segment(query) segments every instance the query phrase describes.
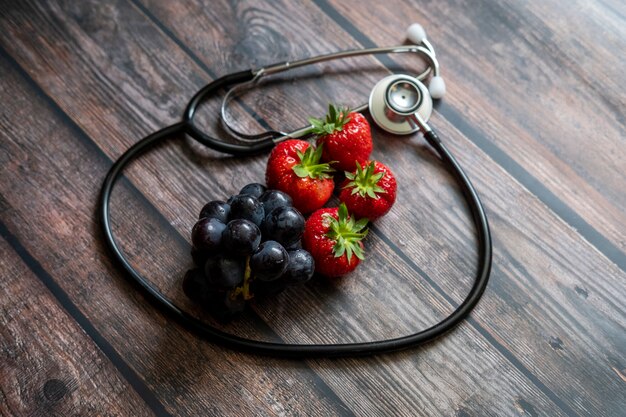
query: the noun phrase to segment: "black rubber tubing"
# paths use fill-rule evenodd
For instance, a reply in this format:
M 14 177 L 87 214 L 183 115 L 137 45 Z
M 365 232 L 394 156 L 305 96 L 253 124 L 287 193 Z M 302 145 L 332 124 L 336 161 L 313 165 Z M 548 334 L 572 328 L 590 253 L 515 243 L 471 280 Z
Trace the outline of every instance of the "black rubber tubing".
M 199 131 L 192 123 L 195 110 L 202 100 L 221 87 L 248 80 L 252 77 L 252 72 L 244 71 L 220 78 L 209 84 L 196 94 L 186 109 L 183 121 L 160 130 L 142 139 L 122 154 L 114 163 L 107 174 L 102 187 L 99 201 L 100 219 L 106 243 L 110 251 L 134 283 L 138 284 L 151 301 L 164 313 L 170 315 L 186 328 L 209 341 L 250 353 L 290 358 L 363 356 L 391 352 L 414 347 L 427 343 L 443 335 L 460 323 L 478 303 L 488 283 L 492 259 L 492 245 L 488 222 L 481 202 L 472 184 L 456 160 L 434 132 L 427 132 L 424 136 L 427 141 L 439 154 L 444 164 L 452 173 L 459 184 L 470 209 L 476 228 L 478 239 L 478 270 L 472 287 L 462 303 L 447 317 L 435 325 L 411 335 L 390 339 L 368 342 L 337 344 L 292 344 L 261 341 L 249 339 L 224 332 L 200 320 L 181 309 L 133 267 L 115 240 L 110 223 L 110 199 L 113 188 L 126 166 L 133 160 L 153 146 L 170 138 L 186 133 L 210 148 L 237 156 L 257 154 L 272 148 L 273 143 L 265 143 L 256 147 L 224 143 Z
M 198 106 L 218 90 L 223 87 L 248 81 L 253 78 L 253 72 L 248 70 L 230 74 L 215 80 L 200 90 L 193 96 L 183 114 L 183 121 L 185 124 L 185 131 L 197 141 L 206 146 L 215 150 L 237 156 L 255 155 L 271 149 L 275 144 L 271 138 L 244 145 L 229 143 L 219 140 L 208 135 L 203 132 L 195 125 L 194 120 Z

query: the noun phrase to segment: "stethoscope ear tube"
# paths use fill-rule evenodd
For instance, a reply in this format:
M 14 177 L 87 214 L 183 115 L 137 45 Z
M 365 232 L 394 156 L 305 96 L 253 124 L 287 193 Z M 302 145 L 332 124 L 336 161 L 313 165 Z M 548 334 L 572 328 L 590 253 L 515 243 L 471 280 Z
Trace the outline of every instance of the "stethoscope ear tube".
M 196 93 L 189 102 L 183 114 L 183 123 L 184 132 L 197 141 L 210 148 L 221 152 L 233 155 L 244 156 L 255 155 L 266 151 L 272 148 L 275 144 L 272 137 L 247 144 L 238 144 L 225 142 L 212 137 L 201 131 L 194 122 L 198 107 L 207 99 L 213 95 L 220 89 L 250 81 L 254 78 L 254 73 L 251 69 L 224 76 L 215 80 L 208 84 Z
M 251 353 L 290 358 L 360 356 L 390 352 L 415 347 L 431 341 L 443 335 L 464 319 L 477 304 L 487 285 L 491 268 L 492 252 L 491 239 L 488 222 L 481 202 L 473 186 L 455 159 L 433 131 L 424 132 L 425 138 L 441 157 L 443 162 L 457 180 L 470 208 L 477 231 L 479 246 L 478 272 L 472 287 L 463 302 L 447 317 L 438 323 L 424 330 L 404 337 L 370 342 L 339 344 L 286 344 L 253 340 L 226 333 L 192 316 L 179 307 L 133 267 L 115 240 L 110 221 L 110 199 L 113 188 L 126 166 L 132 161 L 158 143 L 185 133 L 190 133 L 195 107 L 202 101 L 203 97 L 218 88 L 228 85 L 233 78 L 227 76 L 217 80 L 205 87 L 206 93 L 196 95 L 197 101 L 188 107 L 184 121 L 165 128 L 144 138 L 130 148 L 114 162 L 104 181 L 99 200 L 99 214 L 106 244 L 113 255 L 131 279 L 164 314 L 168 314 L 188 329 L 212 342 Z M 220 150 L 210 137 L 208 141 L 194 136 L 195 139 L 216 150 Z M 234 76 L 245 78 L 244 73 L 239 73 Z

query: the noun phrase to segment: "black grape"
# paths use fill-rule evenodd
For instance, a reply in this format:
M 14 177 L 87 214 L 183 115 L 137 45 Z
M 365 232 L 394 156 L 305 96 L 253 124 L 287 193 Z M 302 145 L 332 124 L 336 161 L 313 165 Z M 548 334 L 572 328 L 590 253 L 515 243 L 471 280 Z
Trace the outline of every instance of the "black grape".
M 263 206 L 254 196 L 248 195 L 237 195 L 232 201 L 230 205 L 230 220 L 239 219 L 245 219 L 254 223 L 258 226 L 260 226 L 265 214 Z
M 238 257 L 217 256 L 219 257 L 209 259 L 206 263 L 204 270 L 208 285 L 213 288 L 223 290 L 230 290 L 242 284 L 244 280 L 245 270 L 245 260 Z
M 261 244 L 258 249 L 254 252 L 250 258 L 250 267 L 254 274 L 255 279 L 266 281 L 274 280 L 280 277 L 286 269 L 289 262 L 289 256 L 286 250 L 278 242 L 272 241 L 266 241 Z
M 291 285 L 304 283 L 311 279 L 314 273 L 315 267 L 314 259 L 310 253 L 302 249 L 300 249 L 288 252 L 289 258 L 289 262 L 286 270 L 283 276 L 286 282 Z
M 261 241 L 261 233 L 256 224 L 244 219 L 237 219 L 229 222 L 224 230 L 222 237 L 222 242 L 225 250 L 240 255 L 247 255 L 253 253 L 258 247 Z
M 205 217 L 199 220 L 194 226 L 191 234 L 193 246 L 201 252 L 209 254 L 219 252 L 221 245 L 222 235 L 226 227 L 226 225 L 218 219 Z
M 266 216 L 273 210 L 278 207 L 291 207 L 293 203 L 291 197 L 287 194 L 281 191 L 277 190 L 268 190 L 260 196 L 259 201 L 263 204 L 265 211 Z
M 217 200 L 208 203 L 203 207 L 200 213 L 199 219 L 205 218 L 203 217 L 215 218 L 219 220 L 223 223 L 227 223 L 228 221 L 230 210 L 230 205 L 225 202 Z
M 304 231 L 305 219 L 299 211 L 293 207 L 278 207 L 267 215 L 263 223 L 263 237 L 267 240 L 274 240 L 286 246 L 289 246 L 299 241 Z
M 258 198 L 266 191 L 266 187 L 264 185 L 257 183 L 252 183 L 245 186 L 240 190 L 239 195 L 250 195 L 256 198 Z

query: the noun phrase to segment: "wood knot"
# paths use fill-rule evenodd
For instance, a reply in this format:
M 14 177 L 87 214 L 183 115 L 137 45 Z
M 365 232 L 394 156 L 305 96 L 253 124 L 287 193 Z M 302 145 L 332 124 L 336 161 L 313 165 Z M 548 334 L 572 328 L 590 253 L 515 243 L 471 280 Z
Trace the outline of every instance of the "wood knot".
M 43 392 L 44 396 L 48 401 L 53 402 L 57 402 L 63 398 L 69 391 L 66 383 L 58 379 L 50 379 L 44 383 L 43 388 Z
M 455 417 L 471 417 L 472 415 L 469 411 L 462 407 L 460 407 L 456 410 L 455 415 Z
M 549 343 L 551 347 L 555 350 L 563 350 L 563 341 L 558 337 L 551 336 L 549 339 Z
M 516 402 L 516 406 L 521 412 L 524 416 L 537 417 L 538 417 L 538 414 L 533 405 L 529 402 L 522 398 L 518 398 Z
M 575 291 L 577 294 L 585 299 L 587 299 L 589 295 L 588 291 L 586 289 L 579 286 L 575 286 Z

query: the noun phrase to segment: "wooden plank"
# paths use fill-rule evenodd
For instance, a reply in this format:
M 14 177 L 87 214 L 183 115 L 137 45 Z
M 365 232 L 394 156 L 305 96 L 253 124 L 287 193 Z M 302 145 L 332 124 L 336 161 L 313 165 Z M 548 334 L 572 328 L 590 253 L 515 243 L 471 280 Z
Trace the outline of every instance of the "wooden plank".
M 471 374 L 458 377 L 472 379 L 455 385 L 466 387 L 456 393 L 448 390 L 447 394 L 449 398 L 443 404 L 439 401 L 434 401 L 434 394 L 449 384 L 449 379 L 442 378 L 436 368 L 413 369 L 403 377 L 401 381 L 410 381 L 414 375 L 424 375 L 432 384 L 426 389 L 403 382 L 406 389 L 398 392 L 398 397 L 392 401 L 381 401 L 377 385 L 368 385 L 367 381 L 372 379 L 372 374 L 362 375 L 364 366 L 371 367 L 380 374 L 376 381 L 389 381 L 390 376 L 403 370 L 394 363 L 386 364 L 384 359 L 374 359 L 366 361 L 351 361 L 360 366 L 348 367 L 348 373 L 334 379 L 353 407 L 363 410 L 397 411 L 404 414 L 411 414 L 411 410 L 418 410 L 423 407 L 427 415 L 429 409 L 432 413 L 453 412 L 457 409 L 470 410 L 476 408 L 487 407 L 506 412 L 528 401 L 548 413 L 557 415 L 561 412 L 533 388 L 529 387 L 523 376 L 511 371 L 498 355 L 494 353 L 488 345 L 476 335 L 465 336 L 461 339 L 456 339 L 453 343 L 460 356 L 467 357 L 464 347 L 468 344 L 473 345 L 477 343 L 475 352 L 476 358 L 470 362 L 477 367 Z M 149 241 L 148 237 L 154 234 L 154 227 L 149 220 L 145 226 L 146 221 L 140 205 L 126 210 L 129 218 L 120 221 L 128 221 L 128 230 L 124 227 L 120 227 L 120 231 L 126 231 L 125 237 L 134 236 L 137 242 Z M 160 263 L 164 260 L 184 254 L 184 250 L 173 250 L 175 243 L 168 240 L 161 245 L 161 252 L 152 253 L 154 261 L 142 264 L 142 268 L 153 268 L 159 271 L 159 276 L 166 276 L 169 271 L 180 276 L 180 264 Z M 498 383 L 491 388 L 485 386 L 480 394 L 476 393 L 474 375 L 488 375 L 495 368 L 500 370 L 497 377 Z M 439 363 L 442 367 L 450 365 L 449 356 L 445 351 L 438 351 L 431 356 L 425 351 L 425 362 L 431 364 Z M 129 246 L 135 260 L 141 258 L 141 244 Z M 421 362 L 417 363 L 408 355 L 404 366 L 418 367 Z M 73 196 L 72 200 L 89 201 L 89 195 L 81 195 L 79 199 Z M 352 337 L 365 336 L 362 331 L 358 334 L 353 330 L 348 336 Z M 120 199 L 130 204 L 133 200 L 124 194 Z M 174 287 L 175 283 L 164 282 L 166 288 Z M 489 389 L 497 389 L 498 395 L 489 394 Z M 313 324 L 311 331 L 320 326 L 318 322 Z M 413 317 L 405 318 L 403 323 L 416 319 Z M 35 231 L 29 230 L 24 232 L 27 237 Z M 336 306 L 340 307 L 341 300 L 336 300 Z M 107 317 L 107 321 L 116 321 L 111 317 Z M 355 296 L 361 291 L 357 286 Z M 138 234 L 137 225 L 142 225 Z M 326 337 L 335 335 L 326 333 Z M 141 215 L 133 215 L 133 213 L 141 213 Z M 168 252 L 173 254 L 167 258 Z M 331 362 L 328 367 L 334 367 Z M 93 164 L 92 160 L 87 164 Z M 72 148 L 77 146 L 73 143 Z M 377 330 L 374 328 L 367 331 Z
M 2 153 L 8 162 L 0 167 L 2 178 L 16 178 L 11 182 L 2 182 L 2 214 L 8 228 L 51 275 L 109 343 L 118 351 L 169 411 L 178 415 L 262 415 L 297 414 L 304 403 L 311 413 L 322 415 L 350 415 L 349 411 L 314 373 L 300 363 L 244 355 L 217 347 L 196 338 L 157 313 L 122 276 L 110 262 L 99 237 L 93 213 L 94 204 L 102 177 L 110 162 L 92 145 L 83 142 L 78 131 L 72 128 L 39 97 L 4 60 L 0 66 L 7 82 L 2 84 L 1 97 L 14 97 L 0 124 Z M 130 233 L 134 233 L 132 226 L 120 238 L 139 245 L 159 234 L 161 218 L 146 210 L 127 188 L 121 187 L 115 195 L 128 202 L 122 228 L 128 223 L 143 226 L 134 242 Z M 150 262 L 164 274 L 174 276 L 178 287 L 189 258 L 188 251 L 176 252 L 176 238 L 167 235 L 159 238 Z M 264 329 L 249 322 L 242 322 L 233 329 L 251 337 L 263 338 Z M 12 123 L 20 114 L 25 116 L 26 123 Z
M 468 387 L 468 391 L 461 390 L 450 394 L 451 398 L 443 405 L 433 401 L 435 392 L 451 382 L 439 376 L 439 370 L 429 369 L 434 364 L 439 364 L 443 367 L 450 364 L 449 358 L 450 353 L 439 351 L 434 355 L 425 354 L 424 359 L 430 365 L 418 373 L 429 381 L 429 386 L 425 388 L 404 381 L 411 378 L 408 374 L 400 381 L 389 381 L 390 376 L 403 371 L 395 362 L 386 365 L 385 359 L 353 360 L 342 366 L 344 373 L 333 377 L 346 393 L 351 393 L 354 409 L 366 412 L 396 412 L 400 414 L 411 415 L 413 410 L 423 409 L 424 414 L 452 412 L 457 409 L 470 410 L 488 407 L 505 412 L 520 402 L 529 401 L 539 409 L 558 415 L 559 411 L 526 386 L 523 378 L 513 377 L 506 371 L 496 378 L 499 396 L 489 394 L 487 389 L 479 395 L 473 392 L 475 386 L 468 381 L 458 385 Z M 175 375 L 179 383 L 189 384 L 191 392 L 185 392 L 185 388 L 179 386 L 176 391 L 177 399 L 169 398 L 169 401 L 183 401 L 177 398 L 191 398 L 198 402 L 197 396 L 211 396 L 211 392 L 219 392 L 222 396 L 227 389 L 203 374 L 207 372 L 225 375 L 224 378 L 241 382 L 244 378 L 233 369 L 211 369 L 207 359 L 196 358 L 172 339 L 183 337 L 179 334 L 170 337 L 158 328 L 152 328 L 152 335 L 140 329 L 146 327 L 151 328 L 148 323 L 127 324 L 126 317 L 142 316 L 141 312 L 135 311 L 140 307 L 119 305 L 120 299 L 125 300 L 125 291 L 129 291 L 134 299 L 134 293 L 127 286 L 117 283 L 121 288 L 109 288 L 111 284 L 101 284 L 101 280 L 105 281 L 110 272 L 98 270 L 82 261 L 73 261 L 79 265 L 69 265 L 58 272 L 68 276 L 80 273 L 76 270 L 85 270 L 90 276 L 89 291 L 85 294 L 83 281 L 74 282 L 69 288 L 69 293 L 77 294 L 78 300 L 84 299 L 83 308 L 90 312 L 94 305 L 101 305 L 104 310 L 117 309 L 117 313 L 107 313 L 98 309 L 95 313 L 94 323 L 98 323 L 101 316 L 109 329 L 105 333 L 114 343 L 128 351 L 127 340 L 129 333 L 138 339 L 135 343 L 142 345 L 142 350 L 138 352 L 129 351 L 129 361 L 140 369 L 142 374 L 147 376 L 150 386 L 152 377 L 167 387 L 161 387 L 156 391 L 167 398 L 174 395 L 167 391 L 168 382 L 161 379 L 168 378 L 160 374 L 156 375 L 142 368 L 149 366 L 140 362 L 134 355 L 149 356 L 159 363 L 160 372 Z M 131 242 L 126 246 L 134 261 L 139 261 L 146 251 L 155 251 L 150 254 L 150 261 L 139 264 L 150 273 L 152 267 L 161 277 L 169 273 L 179 278 L 163 284 L 177 287 L 171 291 L 179 291 L 179 280 L 182 273 L 181 267 L 188 259 L 185 246 L 181 248 L 180 239 L 170 236 L 161 236 L 158 245 L 152 246 L 139 243 L 149 242 L 149 237 L 155 235 L 163 226 L 149 217 L 130 194 L 116 195 L 117 205 L 121 201 L 132 206 L 126 207 L 125 216 L 115 216 L 120 222 L 116 228 L 125 242 Z M 64 190 L 63 200 L 81 202 L 73 204 L 75 220 L 81 224 L 89 222 L 91 205 L 89 201 L 93 198 L 93 187 L 82 187 L 88 195 L 72 196 L 71 192 L 79 193 L 74 186 L 62 187 L 56 182 L 65 183 L 61 178 L 63 167 L 76 162 L 76 172 L 84 173 L 89 172 L 86 166 L 97 166 L 97 162 L 82 152 L 80 142 L 61 145 L 74 135 L 61 126 L 57 126 L 57 134 L 44 133 L 51 141 L 42 142 L 55 149 L 44 149 L 41 154 L 67 155 L 70 148 L 74 151 L 76 160 L 69 162 L 60 157 L 51 163 L 37 164 L 45 166 L 45 172 L 40 172 L 36 169 L 29 168 L 33 188 L 27 187 L 28 193 L 22 195 L 37 195 L 38 204 L 45 204 L 45 199 L 40 195 L 42 187 L 37 186 L 42 182 L 46 182 L 51 188 Z M 262 358 L 257 360 L 253 357 L 231 353 L 225 359 L 219 356 L 220 348 L 217 354 L 211 350 L 211 363 L 223 361 L 234 368 L 241 362 L 249 366 L 275 367 L 279 378 L 295 378 L 285 374 L 292 366 L 299 371 L 296 378 L 303 378 L 306 383 L 311 383 L 311 377 L 307 377 L 306 369 L 299 362 L 275 361 Z M 4 194 L 9 196 L 13 200 L 17 199 L 22 210 L 13 212 L 8 216 L 19 228 L 26 242 L 34 241 L 38 233 L 52 233 L 53 230 L 39 230 L 28 221 L 29 215 L 22 212 L 28 210 L 20 196 L 3 190 Z M 476 360 L 471 363 L 477 364 L 472 375 L 485 375 L 493 370 L 494 366 L 500 369 L 498 364 L 494 365 L 491 356 L 490 347 L 483 341 L 471 343 L 475 350 Z M 404 388 L 397 393 L 397 398 L 392 402 L 379 396 L 379 385 L 388 381 Z M 254 328 L 248 328 L 244 322 L 239 325 L 231 326 L 229 330 L 242 334 L 259 337 Z M 89 243 L 81 243 L 90 240 L 89 231 L 78 230 L 79 235 L 74 237 L 79 243 L 81 252 L 89 249 Z M 324 338 L 337 337 L 337 333 L 325 332 L 318 323 L 305 330 L 316 331 L 313 335 Z M 22 143 L 7 154 L 19 154 L 20 148 L 28 154 L 35 149 L 28 148 L 40 141 Z M 185 343 L 189 343 L 193 349 L 216 349 L 198 340 L 183 338 Z M 335 374 L 336 362 L 318 364 L 316 368 Z M 190 369 L 182 370 L 177 362 L 173 364 L 171 358 L 185 355 L 184 363 L 190 363 Z M 55 117 L 41 108 L 37 108 L 36 113 L 55 125 Z M 371 373 L 364 373 L 370 367 L 383 376 L 373 379 L 374 384 L 360 386 L 373 378 Z M 458 354 L 467 355 L 464 348 L 465 344 L 457 339 L 453 345 Z M 417 366 L 422 362 L 416 363 L 411 354 L 407 352 L 404 367 Z M 194 378 L 202 378 L 210 392 L 206 393 L 196 386 Z M 302 393 L 293 388 L 293 401 L 299 402 L 305 401 Z M 29 123 L 29 137 L 36 137 L 37 123 L 33 119 L 33 124 Z M 263 412 L 260 403 L 248 404 L 254 411 L 248 410 L 243 413 Z M 52 249 L 45 246 L 39 247 L 31 246 L 34 252 L 48 252 Z M 263 389 L 252 384 L 247 384 L 250 393 Z M 311 399 L 306 399 L 307 411 L 314 410 Z M 158 318 L 160 325 L 168 329 L 178 327 L 168 325 Z M 224 411 L 224 404 L 212 405 L 218 410 Z M 142 343 L 157 344 L 157 348 L 145 347 Z M 68 253 L 63 256 L 81 258 L 76 253 Z M 268 384 L 266 375 L 258 384 Z M 347 412 L 340 408 L 329 412 L 336 413 Z M 16 132 L 16 137 L 25 137 L 24 132 Z M 139 236 L 136 246 L 131 236 Z M 369 336 L 353 332 L 349 336 Z M 99 294 L 95 299 L 88 295 L 93 292 Z M 229 396 L 225 401 L 239 402 Z M 116 213 L 122 213 L 121 207 L 116 206 Z M 144 315 L 154 314 L 152 310 L 148 310 Z M 466 337 L 470 341 L 474 341 L 475 336 Z M 245 399 L 246 392 L 238 394 Z M 24 102 L 17 102 L 16 106 L 22 106 Z M 173 294 L 183 301 L 179 294 Z M 17 98 L 25 94 L 15 94 Z M 310 395 L 320 395 L 319 391 Z M 303 331 L 298 329 L 296 336 Z M 159 346 L 165 350 L 160 353 Z M 76 183 L 72 177 L 70 183 Z M 294 411 L 293 407 L 285 410 Z M 502 398 L 509 399 L 503 403 Z M 13 79 L 11 84 L 17 84 Z M 56 262 L 50 262 L 52 267 Z M 148 353 L 142 351 L 151 349 Z M 202 404 L 207 405 L 202 401 L 198 401 Z M 33 210 L 39 210 L 38 206 Z
M 369 12 L 376 2 L 355 9 L 344 2 L 330 1 L 338 15 L 349 15 L 359 31 L 375 44 L 385 45 L 403 42 L 403 28 L 415 21 L 422 21 L 435 45 L 449 91 L 439 110 L 460 129 L 471 126 L 471 131 L 464 132 L 525 185 L 538 194 L 546 204 L 556 207 L 584 233 L 590 224 L 601 236 L 590 230 L 586 237 L 623 259 L 626 252 L 626 177 L 623 112 L 618 110 L 625 105 L 626 89 L 622 80 L 626 65 L 617 52 L 626 48 L 624 26 L 608 5 L 593 2 L 565 7 L 559 2 L 543 2 L 534 4 L 500 1 L 437 3 L 418 8 L 406 2 L 394 0 L 374 16 Z M 605 243 L 602 238 L 606 238 L 614 247 Z M 568 207 L 577 214 L 570 215 Z
M 606 176 L 612 174 L 601 174 L 604 176 L 587 181 L 573 172 L 561 162 L 560 164 L 553 161 L 545 160 L 545 156 L 530 155 L 527 160 L 534 162 L 539 160 L 543 165 L 543 172 L 526 171 L 524 163 L 519 164 L 499 148 L 490 144 L 484 133 L 473 126 L 482 126 L 481 119 L 472 125 L 462 120 L 454 109 L 445 100 L 441 107 L 443 113 L 452 119 L 456 126 L 480 145 L 482 149 L 516 176 L 527 187 L 575 228 L 587 239 L 623 268 L 626 262 L 623 247 L 624 240 L 622 230 L 626 230 L 623 226 L 626 220 L 619 201 L 613 205 L 594 189 L 596 182 L 604 183 Z M 206 61 L 213 60 L 215 56 L 223 55 L 225 50 L 234 50 L 236 58 L 224 57 L 225 72 L 244 68 L 256 60 L 255 52 L 262 51 L 273 57 L 267 61 L 285 59 L 290 56 L 295 57 L 301 57 L 344 47 L 341 43 L 337 44 L 336 39 L 340 40 L 345 44 L 344 35 L 339 35 L 335 38 L 318 42 L 325 46 L 314 48 L 303 40 L 312 35 L 310 29 L 300 30 L 296 29 L 297 24 L 291 23 L 290 29 L 301 37 L 300 41 L 290 44 L 286 39 L 271 39 L 272 32 L 263 33 L 256 25 L 254 29 L 260 32 L 255 34 L 254 40 L 243 38 L 234 40 L 226 49 L 220 43 L 220 50 L 207 51 L 206 47 L 197 48 L 196 53 L 204 56 Z M 296 113 L 293 109 L 298 107 L 298 103 L 292 103 L 299 92 L 301 95 L 303 87 L 299 82 L 297 86 L 284 88 L 286 95 L 280 95 L 268 100 L 267 95 L 257 94 L 254 99 L 254 108 L 261 110 L 269 109 L 274 116 L 269 118 L 284 127 L 285 123 L 280 124 L 281 119 L 293 120 L 292 114 Z M 193 16 L 201 16 L 204 12 L 208 19 L 195 19 L 193 27 L 202 27 L 201 33 L 213 33 L 205 26 L 210 26 L 226 39 L 233 38 L 232 33 L 237 33 L 236 24 L 226 19 L 221 20 L 227 23 L 214 24 L 219 9 L 212 11 L 203 11 L 202 5 L 195 5 Z M 166 17 L 179 38 L 190 43 L 193 49 L 193 40 L 199 36 L 182 21 L 188 17 L 186 13 L 177 13 L 175 7 L 167 8 L 159 15 Z M 569 189 L 565 190 L 546 187 L 541 183 L 552 183 L 559 175 L 564 177 L 556 182 L 567 183 L 572 178 L 577 183 L 568 185 Z M 396 26 L 384 21 L 380 24 L 386 27 L 386 33 L 393 33 L 384 39 L 387 44 L 397 42 Z M 598 164 L 596 171 L 603 170 L 610 172 L 618 167 L 622 158 L 613 152 L 615 159 L 609 164 Z M 520 137 L 528 137 L 528 133 L 521 131 L 522 127 L 506 132 L 508 138 L 517 144 L 521 144 Z M 611 135 L 618 131 L 607 132 L 607 142 L 597 148 L 621 148 L 618 143 L 611 145 L 610 141 L 619 140 L 620 134 Z M 241 4 L 238 9 L 234 9 L 230 12 L 234 18 L 245 15 L 246 20 L 245 24 L 252 24 L 250 20 L 251 13 L 240 13 L 246 6 Z M 361 86 L 349 81 L 344 84 L 360 93 L 367 94 L 367 82 L 360 82 Z M 264 18 L 268 18 L 273 21 L 272 13 L 276 13 L 279 6 L 268 6 L 268 10 L 263 10 Z M 528 151 L 513 149 L 511 155 L 529 155 Z M 289 53 L 279 52 L 276 45 L 288 47 Z M 567 161 L 573 166 L 581 166 L 583 161 Z M 333 96 L 346 97 L 345 90 L 340 88 L 340 93 Z M 577 203 L 573 205 L 568 199 L 573 196 L 577 199 Z M 323 82 L 318 84 L 318 88 L 328 90 Z M 308 100 L 307 105 L 324 102 L 324 100 L 312 102 Z M 262 44 L 272 45 L 272 48 L 261 48 Z M 465 72 L 457 71 L 457 77 L 461 77 Z M 463 103 L 463 108 L 470 107 L 471 103 Z M 624 182 L 612 181 L 617 187 Z M 460 79 L 460 84 L 472 84 Z M 529 146 L 535 153 L 535 148 L 531 142 Z M 508 120 L 505 116 L 501 116 L 500 120 Z M 544 153 L 549 156 L 550 152 L 546 149 Z M 603 152 L 603 157 L 612 157 Z M 364 77 L 368 81 L 376 78 Z M 272 104 L 279 102 L 283 104 L 277 106 Z M 498 112 L 489 110 L 490 115 Z M 486 92 L 479 97 L 487 97 Z M 344 82 L 346 77 L 337 80 Z M 332 86 L 337 90 L 338 83 Z M 533 109 L 535 115 L 540 112 Z M 207 45 L 206 40 L 200 45 Z M 362 8 L 362 10 L 369 10 L 372 8 Z M 550 171 L 552 166 L 556 166 L 554 170 Z M 521 95 L 515 94 L 516 99 Z M 274 34 L 274 38 L 281 37 Z M 262 104 L 268 102 L 273 105 Z M 612 195 L 617 194 L 606 191 Z M 574 106 L 576 110 L 580 106 Z M 254 42 L 253 46 L 248 43 Z M 326 65 L 324 70 L 328 71 Z M 410 15 L 407 10 L 406 15 Z M 498 94 L 502 96 L 507 94 Z
M 279 41 L 278 43 L 280 43 Z
M 454 127 L 444 121 L 441 128 L 472 173 L 472 177 L 481 190 L 497 189 L 483 198 L 492 206 L 495 240 L 505 247 L 497 252 L 496 288 L 498 299 L 488 298 L 480 322 L 515 358 L 519 358 L 522 368 L 539 375 L 539 385 L 545 384 L 584 412 L 589 405 L 579 403 L 580 390 L 588 390 L 589 369 L 594 369 L 593 398 L 607 398 L 613 409 L 618 410 L 622 403 L 618 400 L 622 379 L 614 372 L 616 358 L 622 357 L 624 309 L 614 304 L 613 294 L 624 294 L 623 273 L 596 256 L 594 250 L 527 195 L 498 168 L 493 168 L 489 160 L 472 148 L 469 153 L 465 141 Z M 281 12 L 290 15 L 280 32 L 264 30 L 267 45 L 290 45 L 292 56 L 299 57 L 332 50 L 336 39 L 347 40 L 343 34 L 337 33 L 309 8 L 304 12 L 285 4 L 268 5 L 260 10 L 240 4 L 229 12 L 231 18 L 243 17 L 237 23 L 215 17 L 216 9 L 206 10 L 196 3 L 191 14 L 184 14 L 154 2 L 148 5 L 157 18 L 162 20 L 206 62 L 220 52 L 207 49 L 208 37 L 200 39 L 206 31 L 192 32 L 188 28 L 197 28 L 217 20 L 223 23 L 213 29 L 230 35 L 235 27 L 248 27 L 261 16 L 270 21 L 280 21 Z M 466 222 L 458 221 L 449 226 L 444 219 L 429 226 L 410 224 L 416 236 L 426 236 L 427 242 L 404 241 L 403 250 L 416 258 L 416 264 L 436 278 L 445 270 L 444 290 L 458 301 L 467 287 L 458 285 L 457 278 L 470 266 L 464 258 L 473 256 L 467 247 L 457 250 L 460 232 L 465 239 L 472 239 Z M 446 192 L 447 182 L 434 180 L 429 169 L 411 173 L 414 166 L 420 166 L 420 160 L 411 158 L 391 142 L 378 142 L 378 153 L 408 169 L 400 178 L 428 178 L 426 195 L 420 195 L 409 189 L 399 191 L 401 195 L 418 197 L 403 205 L 404 209 L 385 230 L 389 236 L 402 236 L 406 226 L 400 219 L 413 217 L 410 208 Z M 219 37 L 230 40 L 231 44 L 221 44 L 219 48 L 239 51 L 239 62 L 226 61 L 224 72 L 245 68 L 245 58 L 239 46 L 253 41 L 244 35 Z M 562 335 L 588 333 L 588 339 L 601 341 L 594 348 L 596 355 L 589 355 L 590 346 L 571 340 L 564 358 Z M 315 27 L 329 36 L 328 45 L 322 37 L 313 45 L 304 40 L 311 34 L 295 30 L 296 21 L 305 28 Z M 432 253 L 440 253 L 443 247 L 452 254 L 443 263 L 433 264 Z M 438 207 L 458 206 L 458 201 L 449 195 L 447 203 L 434 203 L 425 210 L 435 212 Z M 509 219 L 511 200 L 528 210 Z M 289 111 L 295 114 L 307 114 L 308 99 L 303 109 L 290 101 Z M 564 249 L 586 254 L 578 261 L 572 261 L 576 256 L 557 255 Z M 591 291 L 600 299 L 592 300 L 584 297 L 591 285 L 596 287 Z M 598 410 L 606 409 L 606 402 L 601 400 L 592 405 Z M 571 364 L 585 362 L 583 366 L 571 373 Z M 608 282 L 596 283 L 597 275 L 609 277 Z M 306 97 L 315 97 L 316 93 L 305 86 Z M 598 334 L 597 323 L 610 323 Z M 439 243 L 441 233 L 445 235 L 448 244 Z M 597 366 L 597 357 L 606 358 L 601 366 Z M 558 305 L 566 311 L 555 311 L 551 305 Z M 354 97 L 343 89 L 342 93 L 350 100 Z M 546 327 L 559 334 L 545 334 Z M 605 314 L 608 305 L 617 309 Z M 593 265 L 588 264 L 587 255 L 595 261 Z M 275 53 L 276 60 L 286 58 Z M 534 300 L 545 300 L 547 306 Z M 315 19 L 315 26 L 306 19 Z M 581 308 L 581 293 L 585 302 Z M 184 18 L 189 26 L 181 25 Z M 497 310 L 499 318 L 492 318 Z
M 58 304 L 54 298 L 5 240 L 0 239 L 0 251 L 3 255 L 0 259 L 0 336 L 0 415 L 5 416 L 84 415 L 128 415 L 145 416 L 153 414 L 142 400 L 93 342 L 78 325 Z
M 182 226 L 186 220 L 186 219 L 190 218 L 188 216 L 184 216 L 180 216 L 181 223 L 178 223 L 181 225 L 181 229 L 185 229 Z M 236 188 L 237 184 L 233 184 L 230 186 L 232 189 L 228 191 L 230 191 L 234 190 Z M 170 208 L 168 212 L 173 213 L 177 211 L 173 209 L 175 208 Z M 253 177 L 256 175 L 254 171 L 253 170 L 249 177 Z M 424 151 L 422 156 L 426 156 L 428 155 L 426 151 Z M 456 201 L 453 196 L 451 202 L 453 203 L 457 202 Z M 465 226 L 461 226 L 465 228 L 465 230 L 470 230 L 467 226 L 466 224 Z M 260 165 L 253 169 L 256 169 L 258 173 L 259 168 L 260 170 Z M 186 195 L 181 192 L 180 196 L 182 196 Z M 154 166 L 152 162 L 150 162 L 150 166 Z M 443 185 L 445 185 L 445 181 L 442 181 Z M 188 211 L 193 211 L 190 207 Z M 132 137 L 128 140 L 132 141 Z M 234 164 L 234 168 L 237 168 L 236 164 L 235 166 Z M 175 218 L 177 221 L 176 217 L 169 217 L 171 218 Z M 454 237 L 458 239 L 458 235 Z M 435 207 L 439 205 L 437 204 L 436 203 Z M 206 167 L 209 164 L 205 164 Z M 122 132 L 120 129 L 120 133 Z M 433 227 L 434 231 L 435 227 Z M 162 113 L 165 114 L 165 112 Z M 191 184 L 194 185 L 196 184 Z M 425 252 L 428 253 L 430 252 Z

